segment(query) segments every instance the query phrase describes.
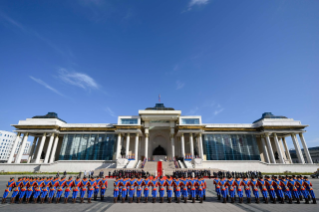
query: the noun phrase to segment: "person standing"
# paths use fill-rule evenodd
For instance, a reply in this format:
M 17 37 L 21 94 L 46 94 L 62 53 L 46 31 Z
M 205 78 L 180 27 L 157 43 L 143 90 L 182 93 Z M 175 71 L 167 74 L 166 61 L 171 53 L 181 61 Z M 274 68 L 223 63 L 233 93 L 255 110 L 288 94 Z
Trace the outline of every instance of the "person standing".
M 78 176 L 75 181 L 72 182 L 73 193 L 72 194 L 72 200 L 74 204 L 76 201 L 77 196 L 79 191 L 79 188 L 81 184 L 80 178 Z
M 146 176 L 144 176 L 144 179 L 142 185 L 144 187 L 143 194 L 144 192 L 144 197 L 145 201 L 143 202 L 147 203 L 148 201 L 149 191 L 149 187 L 148 187 L 150 182 L 149 178 Z
M 80 183 L 80 203 L 84 203 L 84 197 L 87 190 L 88 184 L 88 180 L 86 176 L 84 176 L 84 177 Z
M 12 188 L 13 187 L 15 182 L 14 181 L 14 177 L 11 177 L 6 186 L 8 188 L 6 188 L 4 193 L 3 196 L 2 200 L 2 204 L 6 203 L 6 199 L 9 193 L 11 192 Z
M 121 182 L 120 182 L 118 177 L 116 177 L 116 178 L 113 185 L 114 185 L 113 198 L 113 202 L 116 203 L 117 203 L 118 198 L 119 194 L 119 187 Z
M 143 179 L 142 181 L 141 176 L 138 176 L 138 179 L 136 180 L 134 184 L 135 184 L 136 189 L 136 193 L 137 203 L 140 203 L 142 191 L 142 187 Z
M 244 180 L 242 180 L 240 185 L 243 186 L 244 186 L 244 188 L 247 200 L 247 203 L 250 203 L 251 201 L 251 191 L 249 186 L 249 182 L 246 175 L 245 174 L 243 179 Z
M 100 180 L 100 192 L 101 200 L 105 200 L 104 199 L 105 192 L 108 186 L 108 182 L 105 176 L 104 175 L 103 179 Z
M 164 189 L 165 179 L 164 181 L 162 175 L 161 177 L 160 175 L 159 180 L 157 183 L 158 189 L 159 187 L 160 202 L 161 203 L 165 202 L 164 201 L 165 187 Z
M 94 194 L 94 199 L 96 202 L 97 198 L 97 197 L 100 191 L 100 180 L 101 182 L 100 176 L 97 176 L 95 181 Z
M 72 185 L 73 187 L 73 182 L 72 177 L 71 175 L 67 181 L 66 181 L 64 185 L 65 185 L 64 196 L 64 203 L 66 204 L 68 202 L 68 198 L 71 190 Z
M 251 180 L 250 180 L 248 185 L 250 185 L 252 187 L 253 193 L 255 197 L 255 201 L 258 205 L 260 201 L 259 200 L 259 194 L 258 187 L 258 183 L 254 176 L 254 174 L 251 178 Z

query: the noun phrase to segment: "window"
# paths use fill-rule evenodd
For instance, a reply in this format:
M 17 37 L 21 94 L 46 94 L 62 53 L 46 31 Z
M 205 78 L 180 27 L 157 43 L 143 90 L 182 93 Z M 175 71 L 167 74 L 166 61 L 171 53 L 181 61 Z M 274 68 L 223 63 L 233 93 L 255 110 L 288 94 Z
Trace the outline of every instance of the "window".
M 182 120 L 182 124 L 199 124 L 199 119 L 195 118 L 197 119 L 185 118 L 183 118 Z
M 207 134 L 203 136 L 203 142 L 204 154 L 206 154 L 208 160 L 260 160 L 260 157 L 256 141 L 255 135 L 229 134 Z
M 96 134 L 82 134 L 76 135 L 68 134 L 70 135 L 65 135 L 63 141 L 60 154 L 59 156 L 59 160 L 112 160 L 113 156 L 116 152 L 117 135 L 111 134 L 104 134 L 100 135 Z
M 138 124 L 138 119 L 121 119 L 121 124 Z

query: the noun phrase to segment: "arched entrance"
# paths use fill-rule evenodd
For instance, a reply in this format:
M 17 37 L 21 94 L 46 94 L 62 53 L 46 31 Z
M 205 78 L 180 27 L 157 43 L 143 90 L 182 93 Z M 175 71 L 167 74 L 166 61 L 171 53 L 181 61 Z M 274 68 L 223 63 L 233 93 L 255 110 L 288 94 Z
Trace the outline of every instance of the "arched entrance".
M 169 141 L 166 137 L 165 135 L 161 134 L 155 134 L 154 137 L 152 135 L 151 146 L 151 151 L 150 151 L 152 155 L 152 159 L 154 159 L 155 161 L 159 161 L 157 160 L 168 158 L 169 152 L 168 146 L 169 148 L 168 141 Z

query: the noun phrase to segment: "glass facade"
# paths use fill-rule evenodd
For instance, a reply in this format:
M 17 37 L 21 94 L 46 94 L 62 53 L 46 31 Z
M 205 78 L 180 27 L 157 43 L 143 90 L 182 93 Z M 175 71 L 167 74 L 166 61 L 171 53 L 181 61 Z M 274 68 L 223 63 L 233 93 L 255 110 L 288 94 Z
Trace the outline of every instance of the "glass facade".
M 117 136 L 114 134 L 68 134 L 64 136 L 59 157 L 59 160 L 113 160 L 113 156 L 116 152 L 117 140 Z
M 187 118 L 189 119 L 184 118 L 186 119 L 183 118 L 182 120 L 182 124 L 199 124 L 199 119 L 193 119 Z
M 138 124 L 138 119 L 121 119 L 121 124 Z
M 231 134 L 207 134 L 202 136 L 203 142 L 204 154 L 206 154 L 206 159 L 209 160 L 260 160 L 260 156 L 255 135 Z

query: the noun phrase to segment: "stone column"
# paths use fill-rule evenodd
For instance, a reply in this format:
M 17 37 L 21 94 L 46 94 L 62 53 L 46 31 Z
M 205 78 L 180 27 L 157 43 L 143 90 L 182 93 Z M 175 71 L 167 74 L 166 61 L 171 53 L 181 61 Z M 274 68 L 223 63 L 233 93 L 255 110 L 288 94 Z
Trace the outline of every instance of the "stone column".
M 148 139 L 149 135 L 150 134 L 145 134 L 145 156 L 148 161 L 148 145 L 149 143 L 148 141 L 149 137 Z
M 304 164 L 305 162 L 300 148 L 298 140 L 295 134 L 291 134 L 291 138 L 292 138 L 295 149 L 297 154 L 298 160 L 299 163 Z
M 306 143 L 304 137 L 302 133 L 299 133 L 299 135 L 301 142 L 303 146 L 304 151 L 307 159 L 307 161 L 309 164 L 313 164 L 312 158 L 311 157 Z
M 34 139 L 32 145 L 31 150 L 29 154 L 28 161 L 27 163 L 30 163 L 31 159 L 32 159 L 34 154 L 37 141 L 38 137 L 34 137 Z
M 203 152 L 204 154 L 203 150 L 202 137 L 202 136 L 200 133 L 198 137 L 199 147 L 199 156 L 203 161 L 204 159 L 203 154 L 204 156 Z
M 56 152 L 57 146 L 59 139 L 59 135 L 56 135 L 56 138 L 55 138 L 53 147 L 50 159 L 50 162 L 48 163 L 53 163 L 55 158 L 55 154 Z
M 274 134 L 274 139 L 277 151 L 278 152 L 279 162 L 283 164 L 284 162 L 283 156 L 279 143 L 277 135 L 274 133 L 273 136 Z
M 181 146 L 182 152 L 182 156 L 185 160 L 185 144 L 184 135 L 182 132 L 181 139 Z
M 287 156 L 286 158 L 285 150 L 283 145 L 282 138 L 280 137 L 278 137 L 279 146 L 281 150 L 284 161 L 285 163 L 287 160 Z
M 175 145 L 174 134 L 171 134 L 171 138 L 172 152 L 172 161 L 175 157 Z
M 288 159 L 291 164 L 293 163 L 291 157 L 288 147 L 284 136 L 282 139 L 282 140 L 285 150 L 287 159 Z
M 193 139 L 193 135 L 194 134 L 190 133 L 190 144 L 191 154 L 193 158 L 194 156 L 194 148 Z
M 122 139 L 121 134 L 118 134 L 117 143 L 117 150 L 116 159 L 122 158 L 121 157 L 121 145 Z
M 54 133 L 53 132 L 50 138 L 49 142 L 45 156 L 44 163 L 48 163 L 50 154 L 52 147 L 54 137 Z
M 138 150 L 139 136 L 140 135 L 136 134 L 135 141 L 135 160 L 139 161 L 138 160 Z
M 268 153 L 267 147 L 265 143 L 265 138 L 263 137 L 261 137 L 262 146 L 265 159 L 266 162 L 269 163 L 270 163 L 270 161 Z
M 18 144 L 20 139 L 21 134 L 20 131 L 17 135 L 17 136 L 13 144 L 13 146 L 10 153 L 9 159 L 8 159 L 7 163 L 11 163 L 13 159 L 16 149 L 17 145 Z
M 29 133 L 25 133 L 23 137 L 23 140 L 20 146 L 20 149 L 18 155 L 16 157 L 15 163 L 20 163 L 24 150 L 28 137 Z
M 270 159 L 271 163 L 277 164 L 276 163 L 273 151 L 271 145 L 270 141 L 269 134 L 265 134 L 266 142 L 269 152 Z
M 126 149 L 125 154 L 128 159 L 129 152 L 130 142 L 130 135 L 128 132 L 126 139 Z
M 46 133 L 44 133 L 42 137 L 41 143 L 40 144 L 39 149 L 37 154 L 35 163 L 40 163 L 41 153 L 42 155 L 43 148 L 46 138 Z

